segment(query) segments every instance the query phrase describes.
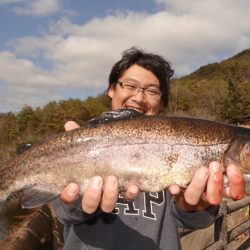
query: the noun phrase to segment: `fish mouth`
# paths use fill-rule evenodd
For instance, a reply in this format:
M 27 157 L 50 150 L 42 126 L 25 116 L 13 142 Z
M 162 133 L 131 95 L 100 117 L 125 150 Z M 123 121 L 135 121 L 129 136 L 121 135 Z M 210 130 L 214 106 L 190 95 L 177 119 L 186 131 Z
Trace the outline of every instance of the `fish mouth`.
M 131 109 L 136 111 L 142 114 L 145 114 L 146 112 L 146 110 L 144 108 L 131 106 L 126 106 L 126 109 Z

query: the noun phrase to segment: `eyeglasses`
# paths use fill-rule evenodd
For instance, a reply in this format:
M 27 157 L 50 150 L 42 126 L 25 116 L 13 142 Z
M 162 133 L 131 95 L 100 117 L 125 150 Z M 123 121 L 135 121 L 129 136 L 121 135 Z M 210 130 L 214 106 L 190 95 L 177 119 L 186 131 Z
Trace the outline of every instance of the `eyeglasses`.
M 131 95 L 137 95 L 140 89 L 147 99 L 157 101 L 161 98 L 162 93 L 159 89 L 158 87 L 148 86 L 150 87 L 140 87 L 137 82 L 130 80 L 124 80 L 122 81 L 120 80 L 116 82 L 120 85 L 124 92 Z

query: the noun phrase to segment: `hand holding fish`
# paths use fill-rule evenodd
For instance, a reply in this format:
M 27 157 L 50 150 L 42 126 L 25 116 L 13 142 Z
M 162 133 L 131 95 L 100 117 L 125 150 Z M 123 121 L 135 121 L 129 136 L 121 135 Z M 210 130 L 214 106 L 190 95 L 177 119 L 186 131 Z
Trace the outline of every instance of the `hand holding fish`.
M 82 202 L 82 207 L 83 211 L 89 214 L 93 213 L 100 207 L 102 211 L 107 212 L 112 212 L 116 205 L 118 197 L 118 182 L 116 176 L 109 176 L 103 180 L 100 176 L 96 176 L 92 178 L 92 179 L 83 197 Z M 71 183 L 65 187 L 61 194 L 61 199 L 66 203 L 73 203 L 77 198 L 80 190 L 77 184 Z M 127 190 L 124 195 L 127 200 L 134 200 L 138 196 L 139 192 L 139 188 L 135 185 L 131 185 Z
M 119 192 L 118 191 L 118 181 L 116 177 L 111 175 L 104 180 L 99 176 L 93 177 L 83 197 L 82 202 L 82 207 L 83 211 L 90 214 L 96 211 L 99 206 L 104 212 L 111 212 L 115 208 L 118 197 Z M 62 200 L 67 203 L 73 203 L 77 198 L 80 190 L 77 184 L 71 183 L 65 187 L 61 194 Z M 134 200 L 138 196 L 139 192 L 139 188 L 134 185 L 130 185 L 124 195 L 127 200 Z M 72 121 L 68 121 L 64 126 L 66 131 L 70 131 L 80 127 L 78 124 Z
M 224 188 L 224 183 L 223 172 L 219 162 L 213 162 L 209 163 L 209 168 L 205 167 L 202 167 L 197 170 L 191 182 L 185 190 L 176 185 L 171 185 L 168 189 L 171 194 L 175 196 L 178 207 L 185 211 L 198 211 L 203 210 L 207 208 L 212 205 L 219 205 L 223 196 L 230 198 L 234 200 L 239 200 L 245 196 L 245 187 L 243 175 L 238 167 L 234 165 L 229 165 L 226 170 L 226 174 L 228 178 L 229 182 L 229 186 Z
M 209 168 L 205 167 L 202 167 L 197 170 L 191 182 L 185 191 L 180 187 L 176 185 L 171 185 L 168 189 L 171 194 L 176 197 L 178 207 L 185 211 L 196 211 L 203 210 L 212 205 L 219 205 L 223 196 L 237 200 L 243 198 L 245 194 L 244 187 L 245 189 L 243 176 L 239 168 L 233 165 L 228 166 L 226 173 L 229 180 L 229 186 L 223 190 L 224 179 L 223 176 L 223 172 L 219 162 L 214 161 L 210 163 Z M 104 181 L 99 175 L 92 178 L 89 186 L 82 199 L 82 209 L 87 213 L 94 213 L 99 206 L 104 212 L 111 212 L 115 207 L 118 196 L 118 179 L 114 176 L 108 176 Z M 76 184 L 72 183 L 62 191 L 61 197 L 65 202 L 70 203 L 76 200 L 79 192 L 79 188 Z M 139 188 L 132 184 L 127 190 L 124 195 L 127 200 L 133 200 L 139 195 Z M 78 128 L 78 124 L 72 121 L 70 121 L 65 124 L 65 130 L 68 131 Z
M 179 194 L 179 199 L 184 201 L 182 207 L 186 210 L 184 205 L 198 206 L 202 203 L 201 209 L 211 205 L 219 204 L 223 195 L 236 200 L 242 198 L 245 193 L 243 176 L 249 179 L 250 161 L 250 144 L 249 129 L 229 125 L 211 121 L 191 118 L 175 117 L 139 116 L 136 111 L 128 110 L 119 110 L 110 112 L 89 121 L 81 128 L 65 133 L 60 134 L 36 145 L 0 167 L 1 171 L 0 205 L 8 201 L 13 193 L 20 191 L 22 208 L 34 208 L 50 202 L 58 196 L 63 188 L 67 186 L 60 197 L 66 202 L 73 202 L 79 194 L 83 195 L 83 211 L 90 213 L 94 211 L 100 206 L 103 211 L 108 212 L 113 210 L 120 190 L 127 190 L 125 196 L 128 200 L 135 199 L 138 194 L 138 190 L 148 192 L 158 192 L 169 187 L 172 194 Z M 223 190 L 223 178 L 222 171 L 228 178 L 230 187 Z M 173 191 L 174 184 L 184 188 L 186 192 Z M 80 188 L 71 185 L 66 186 L 70 183 L 76 183 Z M 210 163 L 212 159 L 216 163 Z M 70 191 L 69 197 L 66 192 Z
M 202 210 L 212 205 L 216 205 L 220 204 L 222 197 L 225 196 L 235 200 L 243 198 L 245 194 L 245 188 L 243 175 L 238 167 L 234 165 L 228 165 L 226 171 L 229 182 L 229 186 L 225 188 L 224 187 L 223 169 L 218 161 L 214 161 L 209 164 L 209 168 L 206 166 L 198 168 L 195 173 L 194 176 L 185 191 L 180 187 L 176 185 L 171 185 L 168 189 L 170 193 L 176 197 L 177 205 L 182 209 L 186 211 L 193 211 Z M 100 206 L 103 211 L 108 212 L 112 211 L 115 206 L 116 201 L 118 197 L 118 179 L 114 176 L 109 176 L 104 180 L 100 177 L 96 176 L 92 180 L 83 198 L 82 207 L 85 212 L 92 213 Z M 139 188 L 134 185 L 127 189 L 125 196 L 126 199 L 131 200 L 135 199 L 139 192 Z M 76 194 L 72 196 L 67 194 L 68 188 L 63 192 L 61 196 L 64 201 L 71 202 L 77 197 L 79 189 L 80 188 L 76 187 Z M 65 130 L 68 131 L 80 127 L 75 122 L 68 122 L 65 126 Z
M 223 190 L 223 173 L 218 162 L 211 162 L 209 168 L 205 167 L 202 167 L 197 170 L 191 182 L 185 191 L 177 185 L 171 185 L 168 189 L 171 194 L 176 197 L 178 207 L 185 211 L 196 211 L 203 210 L 212 205 L 219 205 L 223 196 L 237 200 L 243 198 L 245 194 L 244 188 L 244 181 L 243 176 L 238 168 L 233 165 L 228 166 L 227 175 L 230 181 L 228 186 Z M 116 176 L 109 176 L 104 180 L 99 176 L 94 176 L 82 200 L 82 207 L 84 212 L 91 214 L 99 207 L 105 212 L 110 212 L 114 209 L 118 196 L 118 182 Z M 62 191 L 61 197 L 65 202 L 70 203 L 76 200 L 79 192 L 79 188 L 76 184 L 72 183 Z M 133 200 L 139 195 L 139 188 L 132 184 L 124 194 L 127 200 Z

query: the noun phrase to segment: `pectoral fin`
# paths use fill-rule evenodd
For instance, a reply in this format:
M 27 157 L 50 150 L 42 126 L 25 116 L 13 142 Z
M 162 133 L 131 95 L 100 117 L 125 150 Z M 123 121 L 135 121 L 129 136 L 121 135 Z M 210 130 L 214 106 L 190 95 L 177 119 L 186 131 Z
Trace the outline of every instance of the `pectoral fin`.
M 55 199 L 55 198 L 59 196 L 59 194 L 57 194 L 47 191 L 41 190 L 37 188 L 31 187 L 33 188 L 28 188 L 23 190 L 22 192 L 22 196 L 21 201 L 22 208 L 29 208 L 27 209 L 38 207 L 48 203 Z

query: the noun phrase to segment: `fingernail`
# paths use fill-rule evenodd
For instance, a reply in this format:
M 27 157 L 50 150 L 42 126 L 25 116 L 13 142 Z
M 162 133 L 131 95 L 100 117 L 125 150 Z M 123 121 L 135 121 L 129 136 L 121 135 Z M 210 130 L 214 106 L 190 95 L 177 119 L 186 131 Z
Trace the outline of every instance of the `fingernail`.
M 96 176 L 92 178 L 91 185 L 96 188 L 100 188 L 102 184 L 103 181 L 101 177 L 97 176 Z
M 235 175 L 239 173 L 238 168 L 233 165 L 229 165 L 227 168 L 227 169 L 231 174 Z
M 110 177 L 107 184 L 109 185 L 109 187 L 113 188 L 117 187 L 117 178 L 113 177 L 111 179 Z
M 130 192 L 132 196 L 137 196 L 139 191 L 137 187 L 135 186 L 131 186 L 130 188 Z
M 203 168 L 199 168 L 197 174 L 200 180 L 201 178 L 201 180 L 207 177 L 208 175 L 208 169 Z
M 72 121 L 69 121 L 65 123 L 64 128 L 66 131 L 69 131 L 79 128 L 79 126 L 76 122 Z
M 220 169 L 220 167 L 218 163 L 212 162 L 211 165 L 211 167 L 214 173 L 217 173 Z
M 74 184 L 70 184 L 68 190 L 68 195 L 73 196 L 77 194 L 78 192 L 78 187 Z

